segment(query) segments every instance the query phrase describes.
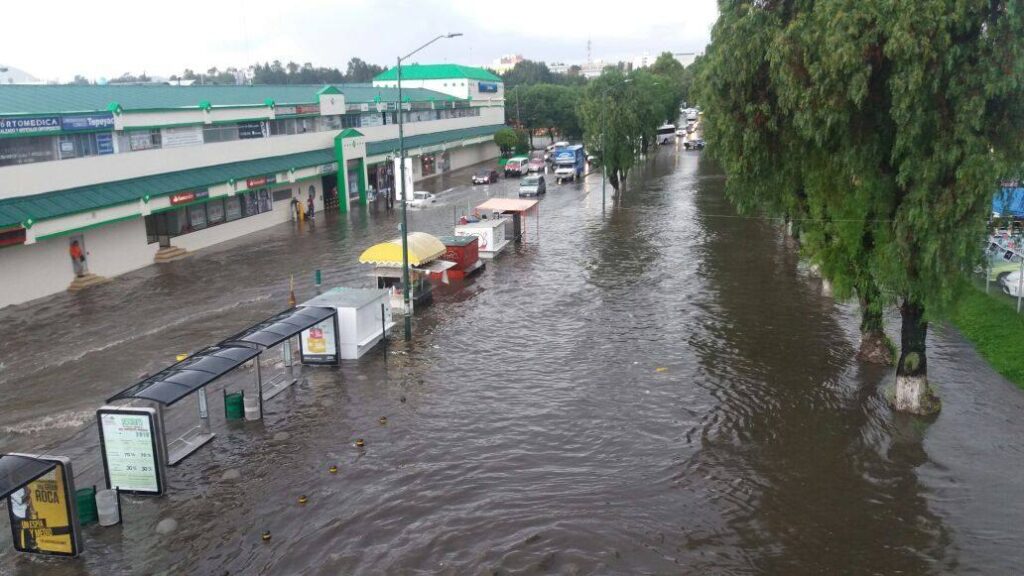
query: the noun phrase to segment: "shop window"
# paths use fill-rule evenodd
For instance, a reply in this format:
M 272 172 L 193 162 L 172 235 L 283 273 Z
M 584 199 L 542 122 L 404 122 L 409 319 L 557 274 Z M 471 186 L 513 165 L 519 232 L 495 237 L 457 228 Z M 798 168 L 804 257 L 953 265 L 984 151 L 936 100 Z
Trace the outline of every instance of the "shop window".
M 358 114 L 347 114 L 341 117 L 342 127 L 345 128 L 357 128 L 362 126 L 362 115 Z
M 237 125 L 214 125 L 210 126 L 204 126 L 203 131 L 203 137 L 204 143 L 211 143 L 231 141 L 239 139 L 239 130 Z
M 259 209 L 260 213 L 267 212 L 271 211 L 273 209 L 271 196 L 269 189 L 259 189 Z
M 436 163 L 435 156 L 431 154 L 425 154 L 421 156 L 421 176 L 427 176 L 435 174 L 436 170 Z
M 190 230 L 198 230 L 205 229 L 207 225 L 206 207 L 205 204 L 194 205 L 187 208 L 188 224 Z
M 210 226 L 225 222 L 225 211 L 223 199 L 215 199 L 206 203 L 207 215 L 207 221 Z
M 319 118 L 319 130 L 321 131 L 342 129 L 344 115 L 330 115 Z
M 57 138 L 52 136 L 41 136 L 43 137 L 9 138 L 0 139 L 0 166 L 15 165 L 54 160 L 57 156 Z
M 275 202 L 289 200 L 292 198 L 292 191 L 289 187 L 285 189 L 280 189 L 272 191 L 272 200 Z
M 230 222 L 242 218 L 242 207 L 241 198 L 236 195 L 236 196 L 225 198 L 225 206 L 226 220 Z
M 161 147 L 161 134 L 159 129 L 150 130 L 130 131 L 125 133 L 121 138 L 122 145 L 121 150 L 139 151 L 142 150 L 157 149 Z

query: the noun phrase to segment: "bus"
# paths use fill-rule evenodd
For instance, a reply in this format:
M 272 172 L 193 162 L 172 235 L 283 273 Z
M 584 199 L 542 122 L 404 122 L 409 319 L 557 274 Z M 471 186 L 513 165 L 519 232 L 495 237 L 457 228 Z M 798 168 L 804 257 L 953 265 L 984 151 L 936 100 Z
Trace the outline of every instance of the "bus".
M 661 144 L 667 144 L 672 142 L 676 136 L 676 126 L 673 124 L 665 124 L 657 129 L 656 143 Z

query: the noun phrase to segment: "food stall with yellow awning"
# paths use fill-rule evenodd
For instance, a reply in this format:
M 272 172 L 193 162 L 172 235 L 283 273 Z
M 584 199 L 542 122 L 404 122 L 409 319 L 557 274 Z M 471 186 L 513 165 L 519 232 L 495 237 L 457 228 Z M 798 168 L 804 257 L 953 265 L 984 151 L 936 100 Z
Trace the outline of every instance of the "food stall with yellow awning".
M 435 236 L 421 232 L 410 232 L 408 236 L 408 250 L 411 300 L 410 305 L 414 309 L 416 305 L 424 305 L 432 302 L 432 286 L 427 280 L 431 272 L 444 272 L 456 264 L 439 259 L 446 251 L 445 245 Z M 368 247 L 359 257 L 359 263 L 375 265 L 372 275 L 377 279 L 377 288 L 391 291 L 392 311 L 404 313 L 405 309 L 402 290 L 402 270 L 403 264 L 402 241 L 400 237 Z

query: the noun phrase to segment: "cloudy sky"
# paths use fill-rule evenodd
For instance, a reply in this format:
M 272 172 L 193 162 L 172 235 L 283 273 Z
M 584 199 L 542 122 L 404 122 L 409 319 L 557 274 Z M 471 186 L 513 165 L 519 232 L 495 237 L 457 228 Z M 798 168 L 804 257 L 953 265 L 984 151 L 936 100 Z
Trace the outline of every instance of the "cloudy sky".
M 619 60 L 645 53 L 701 51 L 706 44 L 717 13 L 715 0 L 644 0 L 614 3 L 591 0 L 526 1 L 517 3 L 474 0 L 248 0 L 180 0 L 157 3 L 122 0 L 59 0 L 47 2 L 12 2 L 4 7 L 4 31 L 0 38 L 0 64 L 19 68 L 45 80 L 69 80 L 77 73 L 91 78 L 114 77 L 126 72 L 168 76 L 186 68 L 241 67 L 257 61 L 280 60 L 343 68 L 352 56 L 385 66 L 438 33 L 461 32 L 466 36 L 434 44 L 416 58 L 422 62 L 456 62 L 483 66 L 505 53 L 519 53 L 534 60 L 585 62 L 587 39 L 592 41 L 594 59 Z

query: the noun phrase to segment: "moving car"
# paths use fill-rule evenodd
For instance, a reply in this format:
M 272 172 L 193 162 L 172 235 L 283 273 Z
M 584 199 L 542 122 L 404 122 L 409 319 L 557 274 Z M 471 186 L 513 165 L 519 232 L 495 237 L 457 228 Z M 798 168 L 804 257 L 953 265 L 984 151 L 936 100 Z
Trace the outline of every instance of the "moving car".
M 511 176 L 521 176 L 528 173 L 528 167 L 529 159 L 524 156 L 518 156 L 509 159 L 506 163 L 504 169 L 506 177 Z
M 537 174 L 532 174 L 520 179 L 519 196 L 537 196 L 541 194 L 546 194 L 546 183 L 543 175 Z
M 561 165 L 556 168 L 555 173 L 556 182 L 560 184 L 564 182 L 575 181 L 577 174 L 576 168 L 572 165 Z
M 543 172 L 546 168 L 546 163 L 543 157 L 534 157 L 529 160 L 528 165 L 528 172 L 534 173 L 537 172 Z
M 701 138 L 695 138 L 691 140 L 686 140 L 684 143 L 684 148 L 687 150 L 702 150 L 705 146 L 705 141 Z
M 417 208 L 425 207 L 432 203 L 436 202 L 436 198 L 434 194 L 424 191 L 414 191 L 411 199 L 407 200 L 407 206 Z
M 688 132 L 686 128 L 678 128 L 675 133 L 677 137 L 684 137 L 686 136 Z
M 484 169 L 473 173 L 472 180 L 473 185 L 495 183 L 499 180 L 498 172 L 492 169 Z

